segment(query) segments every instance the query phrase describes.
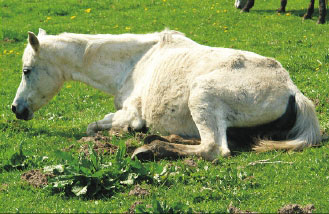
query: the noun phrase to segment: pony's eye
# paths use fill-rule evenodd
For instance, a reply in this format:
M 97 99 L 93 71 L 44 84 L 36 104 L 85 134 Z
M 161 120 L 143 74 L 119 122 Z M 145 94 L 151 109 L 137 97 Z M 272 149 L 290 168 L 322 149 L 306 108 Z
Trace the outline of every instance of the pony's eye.
M 24 67 L 23 72 L 25 75 L 26 75 L 30 73 L 31 71 L 31 69 L 25 68 Z

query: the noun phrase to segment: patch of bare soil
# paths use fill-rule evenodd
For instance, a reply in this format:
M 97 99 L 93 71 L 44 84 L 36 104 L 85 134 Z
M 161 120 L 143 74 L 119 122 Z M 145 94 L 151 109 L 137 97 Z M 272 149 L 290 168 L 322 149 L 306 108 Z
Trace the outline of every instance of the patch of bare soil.
M 1 184 L 0 187 L 0 192 L 4 192 L 8 191 L 8 186 L 10 185 L 6 184 Z
M 183 163 L 188 166 L 193 167 L 197 167 L 197 165 L 196 161 L 195 161 L 192 159 L 188 158 L 184 160 Z
M 111 142 L 113 137 L 122 137 L 122 133 L 120 132 L 110 131 L 110 136 L 105 136 L 100 133 L 97 133 L 96 136 L 85 137 L 81 138 L 78 142 L 82 143 L 86 143 L 90 142 L 93 143 L 93 149 L 99 154 L 114 154 L 117 150 L 118 148 L 119 147 L 110 143 Z M 137 141 L 141 142 L 146 136 L 146 134 L 142 133 L 135 133 L 135 134 L 134 138 L 130 139 L 128 139 L 125 143 L 127 151 L 128 154 L 132 154 L 134 151 L 138 146 L 134 145 L 133 141 Z M 86 144 L 84 145 L 83 145 L 80 151 L 86 153 L 84 154 L 88 154 L 88 145 Z M 70 149 L 72 148 L 67 148 Z
M 143 203 L 142 201 L 135 201 L 131 206 L 129 209 L 128 214 L 135 214 L 135 212 L 136 206 Z
M 98 133 L 94 136 L 82 137 L 78 142 L 82 143 L 93 142 L 107 142 L 111 141 L 111 137 L 102 135 L 103 134 Z
M 27 172 L 26 172 L 21 175 L 21 179 L 28 182 L 31 185 L 35 187 L 40 188 L 46 186 L 48 183 L 48 177 L 53 176 L 49 174 L 44 174 L 39 170 L 31 170 Z
M 149 190 L 145 189 L 138 185 L 136 185 L 134 189 L 133 189 L 129 192 L 129 196 L 145 196 L 149 194 L 150 193 Z
M 255 212 L 247 210 L 241 210 L 238 208 L 233 206 L 233 203 L 231 202 L 228 208 L 228 212 L 231 214 L 253 214 L 258 212 Z
M 296 204 L 288 204 L 279 209 L 278 212 L 280 214 L 311 214 L 315 208 L 313 204 L 309 204 L 304 207 L 300 205 Z
M 118 148 L 117 146 L 110 143 L 109 142 L 111 141 L 111 137 L 105 136 L 99 133 L 95 136 L 85 137 L 81 138 L 78 142 L 82 143 L 86 143 L 90 142 L 93 143 L 93 149 L 96 153 L 101 154 L 114 154 L 115 152 Z M 79 151 L 85 153 L 87 156 L 89 153 L 89 148 L 88 144 L 84 144 Z

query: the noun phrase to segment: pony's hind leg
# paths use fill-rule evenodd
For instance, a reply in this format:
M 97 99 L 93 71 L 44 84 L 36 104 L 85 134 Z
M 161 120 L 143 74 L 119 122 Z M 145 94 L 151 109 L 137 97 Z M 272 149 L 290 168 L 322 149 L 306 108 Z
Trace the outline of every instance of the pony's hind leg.
M 254 5 L 254 0 L 248 0 L 244 7 L 242 8 L 241 12 L 249 12 L 250 10 Z
M 326 11 L 327 0 L 319 0 L 319 18 L 317 22 L 317 24 L 323 24 L 325 23 Z
M 225 104 L 220 102 L 214 95 L 207 91 L 207 86 L 202 85 L 202 80 L 200 85 L 196 84 L 192 87 L 189 99 L 188 106 L 192 116 L 192 118 L 196 125 L 201 138 L 201 144 L 197 145 L 184 145 L 170 142 L 159 139 L 154 140 L 150 143 L 136 149 L 131 158 L 137 157 L 139 159 L 157 159 L 167 157 L 173 158 L 191 156 L 195 155 L 211 161 L 221 156 L 226 157 L 231 155 L 228 146 L 226 133 L 227 125 L 225 118 Z
M 307 19 L 311 19 L 314 11 L 314 0 L 311 0 L 309 6 L 307 10 L 307 12 L 304 16 L 303 18 L 304 20 Z
M 228 147 L 227 137 L 226 133 L 227 127 L 227 122 L 225 118 L 226 105 L 219 100 L 210 93 L 206 91 L 201 87 L 194 87 L 194 88 L 190 95 L 189 104 L 189 108 L 193 119 L 199 131 L 200 137 L 201 137 L 200 154 L 202 157 L 208 160 L 212 160 L 220 155 L 224 157 L 230 156 L 230 151 Z
M 284 12 L 282 13 L 286 12 L 285 7 L 286 9 L 287 1 L 288 0 L 281 0 L 281 4 L 280 8 L 276 9 L 278 10 L 276 11 L 280 13 L 281 12 Z

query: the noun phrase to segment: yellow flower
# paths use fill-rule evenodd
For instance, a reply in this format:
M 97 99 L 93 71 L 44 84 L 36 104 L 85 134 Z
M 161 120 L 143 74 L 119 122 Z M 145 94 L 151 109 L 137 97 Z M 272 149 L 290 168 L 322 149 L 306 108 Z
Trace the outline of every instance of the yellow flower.
M 71 88 L 72 86 L 70 84 L 65 87 L 67 88 Z
M 113 28 L 118 28 L 119 27 L 117 23 Z
M 127 30 L 131 30 L 131 27 L 128 26 L 124 28 Z
M 51 17 L 47 17 L 46 21 L 47 20 L 51 20 L 52 18 Z
M 163 2 L 166 2 L 168 0 L 163 0 Z
M 75 16 L 71 16 L 70 19 L 75 19 L 77 17 Z
M 278 13 L 276 14 L 279 16 L 282 14 Z
M 145 7 L 144 10 L 147 11 L 149 9 Z
M 9 53 L 10 54 L 14 53 L 14 50 L 10 50 Z
M 85 13 L 90 13 L 91 12 L 91 8 L 89 8 L 83 11 L 87 12 Z
M 5 50 L 4 49 L 3 54 L 6 54 L 7 52 L 7 50 Z
M 225 33 L 229 31 L 228 30 L 224 30 Z
M 315 70 L 317 71 L 321 68 L 317 68 Z
M 220 13 L 220 10 L 216 10 L 216 13 Z
M 228 10 L 223 10 L 224 13 L 228 12 L 226 11 Z
M 292 13 L 287 13 L 286 16 L 290 16 L 291 14 Z

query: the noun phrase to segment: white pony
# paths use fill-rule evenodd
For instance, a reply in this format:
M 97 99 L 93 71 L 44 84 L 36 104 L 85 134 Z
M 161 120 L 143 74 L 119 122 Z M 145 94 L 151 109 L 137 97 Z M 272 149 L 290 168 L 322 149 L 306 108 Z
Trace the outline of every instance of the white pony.
M 229 157 L 230 151 L 228 146 L 227 133 L 251 132 L 262 137 L 256 149 L 260 150 L 277 149 L 287 149 L 298 150 L 318 143 L 321 139 L 318 122 L 312 102 L 303 95 L 292 82 L 286 70 L 275 60 L 250 52 L 224 48 L 216 48 L 200 45 L 178 32 L 166 30 L 162 32 L 142 35 L 129 34 L 115 35 L 86 35 L 66 33 L 55 36 L 46 34 L 41 28 L 38 35 L 28 32 L 28 43 L 23 56 L 23 77 L 12 105 L 12 110 L 18 119 L 29 120 L 33 118 L 33 113 L 43 106 L 58 92 L 65 81 L 80 81 L 115 96 L 117 112 L 107 114 L 104 119 L 90 124 L 87 129 L 87 134 L 92 135 L 101 130 L 119 129 L 126 130 L 130 129 L 137 130 L 147 127 L 151 130 L 165 135 L 174 134 L 185 137 L 201 139 L 201 145 L 188 145 L 157 143 L 140 147 L 135 151 L 134 156 L 149 151 L 160 152 L 164 149 L 177 152 L 181 156 L 196 155 L 211 161 L 220 155 Z

